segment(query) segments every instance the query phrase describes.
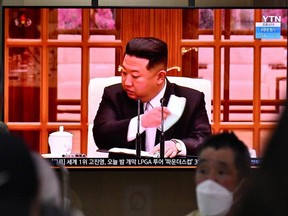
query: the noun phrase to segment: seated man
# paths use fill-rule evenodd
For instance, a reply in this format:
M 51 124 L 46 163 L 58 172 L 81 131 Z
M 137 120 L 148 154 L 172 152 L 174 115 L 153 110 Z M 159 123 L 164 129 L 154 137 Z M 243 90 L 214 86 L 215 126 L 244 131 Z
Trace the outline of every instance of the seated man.
M 224 132 L 219 134 L 213 135 L 205 141 L 201 148 L 196 173 L 196 192 L 198 209 L 185 216 L 224 216 L 233 215 L 233 212 L 239 207 L 242 195 L 245 191 L 244 183 L 247 183 L 246 179 L 250 176 L 250 155 L 247 146 L 240 140 L 236 136 L 233 132 L 231 133 Z
M 160 149 L 159 144 L 160 131 L 156 129 L 161 125 L 162 114 L 161 101 L 163 102 L 163 120 L 172 114 L 166 107 L 171 95 L 179 97 L 184 97 L 186 101 L 183 112 L 178 121 L 165 131 L 165 153 L 164 157 L 170 157 L 190 155 L 197 155 L 199 147 L 203 142 L 211 133 L 211 128 L 205 107 L 204 94 L 196 90 L 180 86 L 170 82 L 166 77 L 168 50 L 166 43 L 156 38 L 146 37 L 148 38 L 135 38 L 128 42 L 125 53 L 122 65 L 120 66 L 122 75 L 122 84 L 113 85 L 105 88 L 99 108 L 94 121 L 93 133 L 95 142 L 99 148 L 108 149 L 115 147 L 135 149 L 135 144 L 137 124 L 138 105 L 139 99 L 141 103 L 140 129 L 142 149 L 151 153 L 157 153 Z

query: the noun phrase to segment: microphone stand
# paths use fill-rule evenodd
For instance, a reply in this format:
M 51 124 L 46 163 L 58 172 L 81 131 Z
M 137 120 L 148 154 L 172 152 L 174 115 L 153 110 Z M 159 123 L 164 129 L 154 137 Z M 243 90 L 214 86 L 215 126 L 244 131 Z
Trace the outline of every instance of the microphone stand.
M 137 126 L 136 141 L 136 158 L 140 159 L 141 157 L 141 147 L 140 132 L 140 99 L 137 99 Z
M 160 158 L 164 158 L 165 149 L 165 145 L 164 142 L 165 144 L 164 128 L 164 109 L 163 111 L 164 106 L 163 104 L 165 99 L 163 98 L 160 100 L 161 104 L 161 127 L 160 142 Z

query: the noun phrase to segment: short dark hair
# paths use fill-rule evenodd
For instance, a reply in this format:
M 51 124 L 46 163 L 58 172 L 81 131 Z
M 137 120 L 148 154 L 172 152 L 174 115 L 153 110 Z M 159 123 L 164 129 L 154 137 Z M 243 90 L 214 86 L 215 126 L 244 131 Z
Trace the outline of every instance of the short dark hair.
M 167 44 L 163 41 L 157 38 L 151 37 L 137 37 L 132 39 L 127 43 L 126 48 L 125 55 L 136 56 L 134 57 L 147 59 L 150 61 L 149 62 L 146 67 L 148 70 L 158 65 L 162 64 L 166 70 L 167 66 L 168 56 L 168 51 Z
M 209 147 L 217 150 L 225 148 L 230 148 L 235 154 L 235 161 L 234 159 L 235 166 L 238 172 L 238 178 L 247 177 L 250 175 L 250 167 L 251 163 L 250 154 L 248 149 L 244 142 L 239 139 L 233 132 L 221 132 L 223 133 L 214 134 L 207 138 L 204 143 L 200 146 L 199 154 L 205 149 Z

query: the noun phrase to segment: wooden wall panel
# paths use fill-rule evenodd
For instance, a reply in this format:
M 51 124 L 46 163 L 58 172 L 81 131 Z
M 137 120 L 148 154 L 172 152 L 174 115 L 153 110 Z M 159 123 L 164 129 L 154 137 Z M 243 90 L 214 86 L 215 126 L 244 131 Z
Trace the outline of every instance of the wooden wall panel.
M 168 67 L 179 66 L 181 67 L 181 55 L 180 44 L 182 36 L 182 9 L 155 9 L 154 12 L 154 26 L 153 30 L 154 30 L 153 35 L 167 42 L 168 46 L 168 54 L 169 52 L 168 61 Z M 171 75 L 182 75 L 176 72 L 176 70 L 172 70 L 174 71 L 171 71 Z
M 151 16 L 151 9 L 136 9 L 138 10 L 132 9 L 124 9 L 120 12 L 122 13 L 121 20 L 121 38 L 124 45 L 126 45 L 127 42 L 134 37 L 145 36 L 151 36 L 151 25 L 153 25 L 153 16 Z

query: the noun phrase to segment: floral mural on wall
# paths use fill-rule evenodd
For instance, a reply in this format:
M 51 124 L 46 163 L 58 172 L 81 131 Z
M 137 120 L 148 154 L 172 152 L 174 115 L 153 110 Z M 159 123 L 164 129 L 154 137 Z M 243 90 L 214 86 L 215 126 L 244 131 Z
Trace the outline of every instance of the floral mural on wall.
M 106 8 L 99 8 L 95 9 L 91 9 L 90 12 L 90 28 L 93 29 L 115 29 L 115 22 L 114 15 L 112 9 Z M 82 9 L 60 8 L 62 9 L 58 9 L 58 28 L 61 29 L 77 29 L 81 28 L 82 18 Z
M 115 29 L 115 21 L 114 16 L 111 9 L 99 8 L 97 9 L 92 10 L 91 22 L 96 28 L 97 29 Z
M 81 28 L 82 20 L 82 11 L 81 9 L 61 8 L 62 9 L 58 9 L 58 28 L 61 29 L 76 29 Z

